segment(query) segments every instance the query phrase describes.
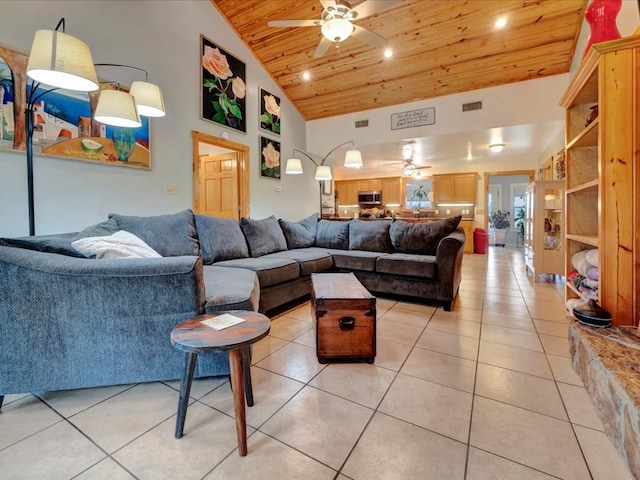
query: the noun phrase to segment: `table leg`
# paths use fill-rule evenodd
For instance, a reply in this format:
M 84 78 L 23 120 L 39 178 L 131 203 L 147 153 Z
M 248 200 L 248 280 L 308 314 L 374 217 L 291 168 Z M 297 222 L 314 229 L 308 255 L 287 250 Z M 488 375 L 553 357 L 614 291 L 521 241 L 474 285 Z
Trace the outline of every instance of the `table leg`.
M 229 351 L 229 356 L 231 376 L 231 381 L 233 392 L 234 408 L 235 414 L 239 456 L 246 456 L 247 452 L 246 426 L 245 407 L 245 396 L 243 378 L 243 348 L 238 348 Z
M 250 345 L 243 347 L 243 368 L 245 391 L 247 404 L 250 408 L 254 405 L 254 401 L 253 397 L 252 386 L 251 369 L 250 371 L 251 363 L 251 346 Z
M 197 355 L 195 352 L 186 352 L 185 357 L 185 367 L 183 372 L 183 376 L 181 380 L 180 394 L 176 421 L 175 434 L 175 438 L 179 439 L 183 436 L 183 432 L 188 404 L 190 392 Z

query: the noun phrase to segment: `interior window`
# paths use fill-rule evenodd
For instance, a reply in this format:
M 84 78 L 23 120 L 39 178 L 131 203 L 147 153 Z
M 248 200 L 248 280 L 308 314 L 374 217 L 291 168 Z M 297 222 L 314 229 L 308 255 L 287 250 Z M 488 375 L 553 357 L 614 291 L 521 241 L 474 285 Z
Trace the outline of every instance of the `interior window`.
M 433 196 L 432 189 L 432 179 L 406 179 L 406 186 L 405 209 L 431 209 L 432 207 Z

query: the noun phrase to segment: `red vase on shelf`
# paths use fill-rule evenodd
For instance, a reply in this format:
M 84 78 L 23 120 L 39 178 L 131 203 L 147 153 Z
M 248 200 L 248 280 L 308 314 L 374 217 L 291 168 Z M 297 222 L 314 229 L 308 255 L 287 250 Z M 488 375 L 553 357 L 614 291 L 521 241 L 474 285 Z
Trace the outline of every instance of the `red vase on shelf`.
M 585 10 L 585 19 L 590 27 L 590 33 L 582 57 L 584 58 L 593 44 L 615 39 L 622 38 L 616 24 L 616 19 L 622 7 L 622 0 L 592 0 Z

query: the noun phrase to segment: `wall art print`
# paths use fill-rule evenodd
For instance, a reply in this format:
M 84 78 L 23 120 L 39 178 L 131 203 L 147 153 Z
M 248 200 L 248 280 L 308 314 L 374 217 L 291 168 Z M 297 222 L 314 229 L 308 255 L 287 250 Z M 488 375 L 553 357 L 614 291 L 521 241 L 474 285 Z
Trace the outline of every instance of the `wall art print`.
M 34 120 L 33 149 L 35 154 L 47 155 L 82 161 L 149 169 L 150 161 L 149 119 L 141 116 L 142 126 L 136 129 L 125 129 L 105 125 L 93 119 L 100 91 L 87 93 L 58 89 L 45 93 L 34 105 Z M 26 151 L 25 117 L 26 95 L 35 86 L 26 74 L 28 56 L 8 49 L 0 47 L 0 149 Z M 34 94 L 39 95 L 47 87 L 37 86 Z M 116 88 L 111 84 L 104 84 L 101 88 Z
M 280 155 L 281 149 L 280 142 L 260 135 L 260 178 L 267 178 L 279 180 L 281 178 Z
M 218 46 L 201 34 L 201 83 L 202 87 L 201 118 L 242 132 L 246 134 L 246 67 L 245 63 Z
M 281 119 L 280 98 L 261 88 L 260 89 L 260 128 L 269 132 L 280 135 L 281 131 Z

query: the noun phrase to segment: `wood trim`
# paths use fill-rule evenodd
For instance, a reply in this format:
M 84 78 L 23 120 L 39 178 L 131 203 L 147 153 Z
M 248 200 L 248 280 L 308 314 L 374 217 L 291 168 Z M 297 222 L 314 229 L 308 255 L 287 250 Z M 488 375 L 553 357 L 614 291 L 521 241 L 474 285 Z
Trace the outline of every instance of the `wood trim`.
M 250 161 L 250 147 L 234 142 L 210 135 L 196 131 L 192 131 L 192 157 L 193 169 L 192 173 L 193 183 L 193 204 L 194 210 L 199 210 L 199 170 L 200 166 L 199 143 L 204 143 L 234 151 L 236 152 L 238 164 L 238 189 L 240 201 L 240 217 L 249 217 L 250 213 L 250 177 L 249 173 Z
M 484 229 L 488 232 L 488 217 L 487 208 L 489 188 L 489 177 L 494 176 L 529 175 L 529 183 L 535 180 L 535 170 L 516 170 L 514 171 L 508 171 L 486 172 L 483 173 L 484 183 Z

